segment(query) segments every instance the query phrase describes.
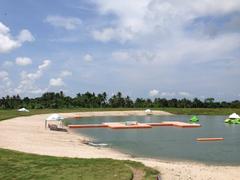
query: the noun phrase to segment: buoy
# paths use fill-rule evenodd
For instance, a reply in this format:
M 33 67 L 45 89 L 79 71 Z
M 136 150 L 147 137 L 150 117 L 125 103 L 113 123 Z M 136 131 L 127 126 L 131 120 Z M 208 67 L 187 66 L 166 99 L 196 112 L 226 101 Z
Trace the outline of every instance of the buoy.
M 218 138 L 197 138 L 196 141 L 220 141 L 225 139 L 221 137 L 220 137 Z

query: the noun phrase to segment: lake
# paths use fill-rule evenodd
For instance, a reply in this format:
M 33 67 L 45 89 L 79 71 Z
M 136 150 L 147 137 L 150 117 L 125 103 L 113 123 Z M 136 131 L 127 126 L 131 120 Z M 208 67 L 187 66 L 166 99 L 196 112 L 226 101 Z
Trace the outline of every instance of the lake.
M 198 116 L 200 120 L 199 123 L 203 126 L 199 128 L 187 128 L 165 127 L 154 127 L 150 129 L 122 129 L 115 130 L 107 128 L 85 129 L 72 129 L 71 131 L 85 135 L 94 138 L 96 141 L 106 143 L 111 145 L 111 147 L 132 155 L 140 157 L 157 158 L 165 160 L 190 161 L 195 161 L 213 164 L 219 164 L 240 165 L 240 125 L 231 125 L 223 123 L 226 116 L 209 116 L 201 115 L 203 116 Z M 103 122 L 123 122 L 128 121 L 149 122 L 178 121 L 187 122 L 192 116 L 182 115 L 176 115 L 172 116 L 137 116 L 115 117 L 98 117 L 82 118 L 79 120 L 74 119 L 66 120 L 69 124 L 85 124 L 94 123 L 99 124 Z M 225 141 L 211 142 L 196 142 L 195 139 L 199 137 L 224 137 Z

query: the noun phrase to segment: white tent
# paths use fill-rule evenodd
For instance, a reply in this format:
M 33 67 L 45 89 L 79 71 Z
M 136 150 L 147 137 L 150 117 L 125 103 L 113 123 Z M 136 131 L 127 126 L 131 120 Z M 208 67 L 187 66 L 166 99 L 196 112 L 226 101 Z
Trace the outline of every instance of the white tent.
M 148 109 L 146 109 L 145 112 L 147 114 L 152 114 L 152 110 Z
M 47 126 L 47 122 L 50 121 L 59 121 L 59 122 L 62 126 L 62 121 L 64 118 L 64 117 L 58 114 L 54 114 L 50 115 L 47 119 L 46 117 L 45 124 L 45 129 Z
M 240 119 L 240 116 L 238 114 L 234 113 L 230 115 L 229 118 L 230 119 Z
M 29 110 L 25 108 L 21 108 L 17 110 L 19 111 L 17 112 L 29 112 Z

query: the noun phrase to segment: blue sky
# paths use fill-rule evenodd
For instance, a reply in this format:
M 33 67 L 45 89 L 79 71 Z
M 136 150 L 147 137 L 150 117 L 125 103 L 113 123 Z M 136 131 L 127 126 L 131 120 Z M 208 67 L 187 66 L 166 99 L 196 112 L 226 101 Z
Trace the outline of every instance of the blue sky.
M 0 0 L 0 95 L 13 94 L 19 94 L 23 96 L 39 96 L 42 92 L 63 90 L 67 95 L 74 95 L 79 92 L 101 92 L 105 91 L 110 95 L 119 91 L 134 98 L 136 97 L 189 98 L 197 97 L 202 98 L 213 97 L 219 100 L 231 100 L 240 98 L 240 59 L 240 0 L 198 0 L 194 1 L 188 0 L 181 1 L 175 0 L 124 0 L 120 1 L 106 0 L 72 0 L 68 1 L 60 0 L 23 0 L 19 1 L 7 0 Z

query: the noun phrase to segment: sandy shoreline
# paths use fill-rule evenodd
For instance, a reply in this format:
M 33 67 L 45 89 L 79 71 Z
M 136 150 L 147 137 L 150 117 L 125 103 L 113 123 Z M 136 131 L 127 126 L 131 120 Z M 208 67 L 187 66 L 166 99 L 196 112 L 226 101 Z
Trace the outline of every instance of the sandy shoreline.
M 96 148 L 81 143 L 81 141 L 87 137 L 71 133 L 49 131 L 44 128 L 44 120 L 49 115 L 37 115 L 26 117 L 20 117 L 0 122 L 0 148 L 10 149 L 24 152 L 44 155 L 86 158 L 104 158 L 123 159 L 127 159 L 141 162 L 148 166 L 158 169 L 161 173 L 163 179 L 213 179 L 232 180 L 239 179 L 240 166 L 225 166 L 207 165 L 199 163 L 189 162 L 170 162 L 153 159 L 139 158 L 133 158 L 130 156 L 109 148 Z M 101 116 L 116 116 L 139 115 L 145 115 L 144 111 L 111 111 L 107 112 L 91 112 L 69 113 L 62 113 L 63 116 L 67 117 L 71 117 L 78 115 L 82 117 Z M 153 114 L 160 115 L 170 115 L 170 113 L 159 111 L 154 111 Z

